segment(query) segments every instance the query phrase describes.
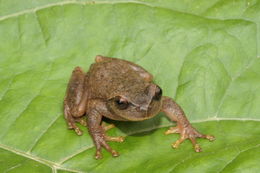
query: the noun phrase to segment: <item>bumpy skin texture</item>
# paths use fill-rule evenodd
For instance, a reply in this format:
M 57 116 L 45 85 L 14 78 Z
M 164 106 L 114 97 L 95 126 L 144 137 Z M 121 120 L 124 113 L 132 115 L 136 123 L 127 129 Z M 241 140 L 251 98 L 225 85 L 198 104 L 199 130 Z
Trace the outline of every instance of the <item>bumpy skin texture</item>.
M 96 147 L 96 151 L 95 158 L 98 159 L 102 158 L 101 148 L 103 147 L 114 156 L 120 155 L 108 145 L 107 141 L 123 142 L 124 138 L 122 137 L 111 137 L 106 135 L 104 132 L 114 126 L 113 125 L 107 126 L 101 124 L 103 116 L 114 120 L 123 121 L 140 121 L 151 118 L 160 112 L 164 112 L 171 120 L 177 122 L 177 126 L 171 128 L 165 132 L 165 134 L 180 133 L 180 139 L 171 145 L 173 148 L 177 148 L 185 139 L 189 139 L 191 141 L 196 152 L 200 152 L 201 150 L 200 146 L 196 143 L 196 138 L 205 138 L 211 141 L 214 140 L 214 136 L 206 135 L 201 134 L 191 126 L 180 106 L 172 99 L 162 95 L 162 91 L 160 87 L 153 83 L 153 76 L 141 67 L 128 61 L 98 55 L 95 59 L 96 63 L 92 64 L 86 75 L 80 67 L 76 67 L 72 73 L 67 89 L 66 95 L 64 101 L 64 113 L 69 129 L 73 129 L 78 135 L 82 135 L 82 131 L 77 127 L 76 122 L 78 122 L 85 126 L 87 126 Z M 86 114 L 87 120 L 84 119 Z

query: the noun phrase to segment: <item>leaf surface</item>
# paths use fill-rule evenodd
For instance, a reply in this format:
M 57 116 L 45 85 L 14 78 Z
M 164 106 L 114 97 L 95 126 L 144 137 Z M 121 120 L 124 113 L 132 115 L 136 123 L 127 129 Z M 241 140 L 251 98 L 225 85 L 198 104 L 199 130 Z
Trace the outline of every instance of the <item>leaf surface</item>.
M 259 171 L 260 99 L 259 19 L 259 1 L 236 1 L 237 8 L 229 8 L 231 1 L 201 1 L 190 3 L 171 1 L 158 2 L 152 1 L 134 1 L 130 2 L 108 1 L 99 1 L 95 3 L 87 1 L 13 1 L 7 2 L 2 1 L 0 8 L 0 55 L 0 152 L 0 172 L 110 172 L 112 168 L 114 172 L 255 172 Z M 120 157 L 112 158 L 110 154 L 104 151 L 104 159 L 97 161 L 93 159 L 95 149 L 87 130 L 81 126 L 85 134 L 80 137 L 66 129 L 66 124 L 63 118 L 62 103 L 70 74 L 75 66 L 82 66 L 86 72 L 97 54 L 126 59 L 142 66 L 155 76 L 155 82 L 163 88 L 164 94 L 172 97 L 182 106 L 190 120 L 199 131 L 216 136 L 217 140 L 212 143 L 198 139 L 203 149 L 202 153 L 193 152 L 190 141 L 184 142 L 179 149 L 173 150 L 170 144 L 178 139 L 178 135 L 164 136 L 163 132 L 173 124 L 161 114 L 152 119 L 141 122 L 115 122 L 118 127 L 107 132 L 114 136 L 122 135 L 127 136 L 126 141 L 120 144 L 111 143 L 112 147 L 121 153 Z M 11 3 L 19 3 L 14 7 Z

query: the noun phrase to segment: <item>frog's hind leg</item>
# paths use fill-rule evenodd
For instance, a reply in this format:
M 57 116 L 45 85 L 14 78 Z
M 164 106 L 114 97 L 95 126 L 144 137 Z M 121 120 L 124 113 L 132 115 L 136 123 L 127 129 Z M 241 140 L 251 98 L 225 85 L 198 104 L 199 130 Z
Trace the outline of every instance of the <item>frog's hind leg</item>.
M 64 116 L 67 122 L 68 128 L 69 129 L 73 129 L 75 131 L 77 135 L 81 135 L 83 134 L 81 130 L 80 129 L 76 124 L 75 118 L 71 115 L 68 105 L 67 105 L 65 101 L 64 106 Z
M 67 88 L 66 96 L 64 100 L 64 116 L 67 122 L 68 126 L 69 129 L 73 129 L 76 133 L 78 135 L 82 135 L 82 131 L 77 127 L 76 122 L 78 122 L 83 125 L 86 126 L 86 122 L 84 122 L 84 118 L 83 117 L 85 113 L 86 109 L 85 110 L 86 106 L 87 96 L 85 89 L 85 80 L 86 76 L 82 69 L 80 67 L 76 67 L 73 71 L 69 82 Z

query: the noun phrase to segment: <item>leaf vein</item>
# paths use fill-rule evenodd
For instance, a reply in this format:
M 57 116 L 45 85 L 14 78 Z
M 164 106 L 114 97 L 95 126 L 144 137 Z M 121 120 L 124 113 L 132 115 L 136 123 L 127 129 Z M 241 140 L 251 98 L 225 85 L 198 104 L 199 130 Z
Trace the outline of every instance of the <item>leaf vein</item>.
M 45 165 L 51 168 L 52 168 L 52 170 L 58 169 L 65 170 L 78 173 L 83 173 L 83 172 L 79 170 L 71 169 L 63 167 L 62 167 L 56 163 L 49 160 L 44 159 L 23 151 L 19 150 L 16 149 L 5 145 L 0 143 L 0 148 L 1 148 L 5 150 L 9 151 L 16 154 L 27 158 L 35 161 Z
M 50 124 L 49 122 L 49 126 L 46 126 L 48 127 L 44 130 L 43 131 L 35 140 L 33 144 L 32 142 L 32 145 L 28 150 L 29 153 L 32 151 L 38 142 L 42 137 L 51 127 L 58 119 L 60 116 L 59 114 L 58 116 L 54 118 L 51 122 Z
M 244 150 L 238 152 L 238 154 L 225 165 L 219 172 L 219 173 L 223 172 L 226 167 L 230 165 L 236 160 L 238 156 L 245 152 L 249 150 L 254 149 L 258 147 L 260 147 L 260 144 L 258 144 L 254 146 Z
M 5 130 L 0 137 L 3 138 L 7 133 L 10 129 L 11 127 L 18 119 L 28 108 L 31 103 L 38 97 L 42 90 L 44 86 L 47 81 L 48 77 L 47 77 L 42 84 L 40 90 L 39 88 L 39 92 L 35 95 L 33 97 L 28 103 L 25 107 L 15 118 L 10 124 L 9 122 L 9 127 L 5 129 Z M 51 63 L 49 68 L 52 69 L 53 62 Z M 51 71 L 51 69 L 49 72 L 50 75 Z
M 87 5 L 88 4 L 121 4 L 126 3 L 139 4 L 154 8 L 158 8 L 176 12 L 185 14 L 189 15 L 206 19 L 211 20 L 217 20 L 221 21 L 230 20 L 241 20 L 250 22 L 254 23 L 256 22 L 249 19 L 241 17 L 240 18 L 236 18 L 220 19 L 211 17 L 207 17 L 196 14 L 191 13 L 184 11 L 178 10 L 160 6 L 156 6 L 145 2 L 135 1 L 136 0 L 126 1 L 88 1 L 84 2 L 76 0 L 70 0 L 68 1 L 64 1 L 55 3 L 51 3 L 46 5 L 38 6 L 40 7 L 31 8 L 27 9 L 3 16 L 0 17 L 0 21 L 14 17 L 20 16 L 25 14 L 34 13 L 37 11 L 49 8 L 51 7 L 60 6 L 71 4 Z
M 5 91 L 3 93 L 0 99 L 0 103 L 2 100 L 8 92 L 10 90 L 10 86 L 11 86 L 14 80 L 15 76 L 12 76 L 12 78 L 9 82 L 7 86 Z

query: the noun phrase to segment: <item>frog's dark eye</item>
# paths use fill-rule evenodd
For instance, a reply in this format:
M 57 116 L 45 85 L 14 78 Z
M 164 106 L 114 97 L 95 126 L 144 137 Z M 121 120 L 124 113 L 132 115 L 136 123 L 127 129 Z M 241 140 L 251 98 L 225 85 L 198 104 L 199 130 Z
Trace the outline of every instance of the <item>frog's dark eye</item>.
M 160 100 L 162 95 L 162 91 L 160 87 L 158 85 L 155 92 L 155 96 L 154 94 L 153 99 L 158 101 L 159 100 Z
M 118 97 L 115 98 L 115 103 L 118 109 L 123 110 L 128 108 L 129 104 L 130 103 L 126 100 L 125 100 L 118 96 Z

